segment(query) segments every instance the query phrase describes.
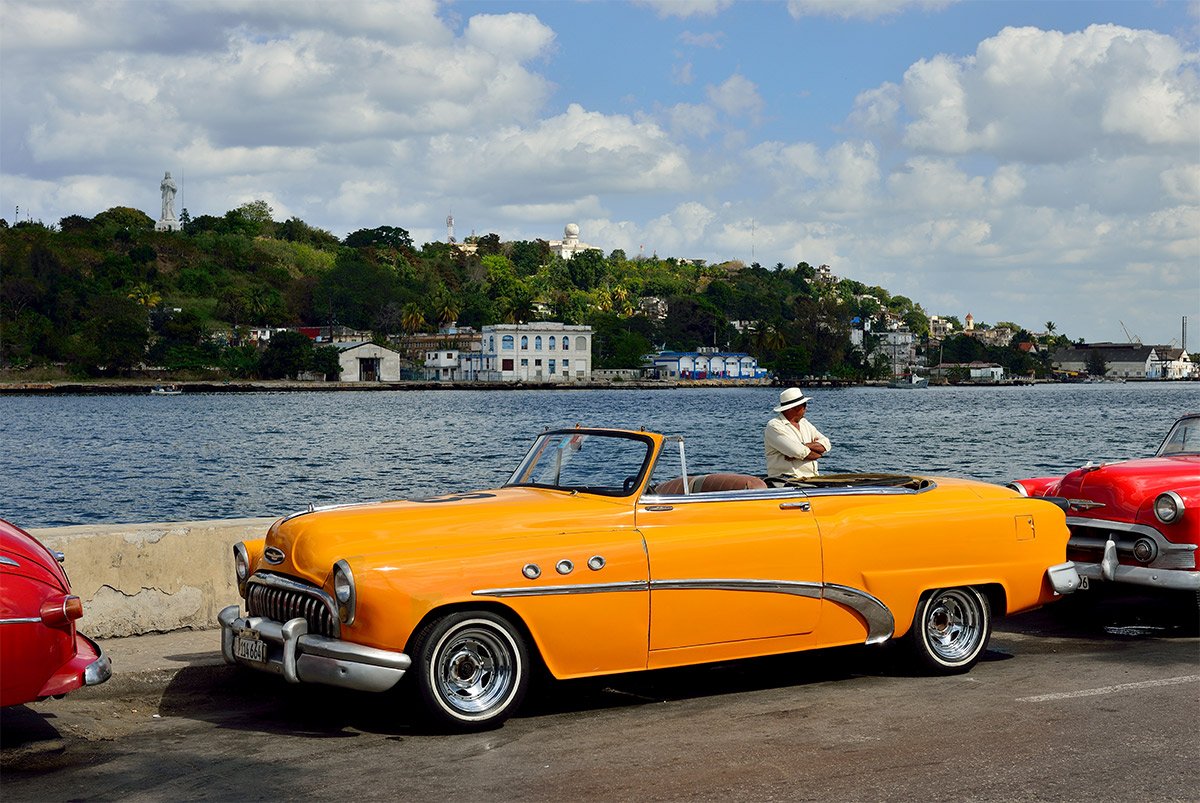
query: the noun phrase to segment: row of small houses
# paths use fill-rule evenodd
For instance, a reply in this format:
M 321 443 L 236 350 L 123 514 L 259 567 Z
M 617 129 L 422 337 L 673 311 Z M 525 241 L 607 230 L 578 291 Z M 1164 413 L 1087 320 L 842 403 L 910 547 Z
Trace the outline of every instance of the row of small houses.
M 399 339 L 395 349 L 368 342 L 369 334 L 341 328 L 305 327 L 299 330 L 319 343 L 333 344 L 340 349 L 341 381 L 354 382 L 396 381 L 410 379 L 463 382 L 577 383 L 606 378 L 637 379 L 763 381 L 769 375 L 750 354 L 706 348 L 691 352 L 663 351 L 646 357 L 646 363 L 638 369 L 594 370 L 592 366 L 592 327 L 550 322 L 486 325 L 479 330 L 451 325 L 434 334 L 414 334 Z M 1050 363 L 1061 376 L 1086 375 L 1092 354 L 1098 353 L 1105 364 L 1107 379 L 1185 379 L 1200 378 L 1186 350 L 1169 346 L 1103 342 L 1077 345 L 1053 353 Z M 929 368 L 931 378 L 947 378 L 956 371 L 975 382 L 991 383 L 1005 380 L 1003 369 L 994 363 L 942 364 Z M 255 330 L 253 339 L 269 340 L 269 330 Z
M 386 382 L 414 379 L 454 382 L 517 382 L 533 384 L 578 383 L 600 378 L 645 378 L 750 381 L 763 381 L 768 373 L 758 366 L 757 359 L 747 354 L 706 349 L 695 352 L 664 351 L 648 357 L 642 369 L 626 371 L 594 371 L 592 365 L 592 327 L 550 322 L 486 325 L 480 331 L 451 325 L 435 335 L 423 334 L 403 338 L 395 349 L 364 340 L 367 333 L 335 332 L 331 338 L 327 328 L 300 329 L 316 341 L 338 347 L 342 382 Z

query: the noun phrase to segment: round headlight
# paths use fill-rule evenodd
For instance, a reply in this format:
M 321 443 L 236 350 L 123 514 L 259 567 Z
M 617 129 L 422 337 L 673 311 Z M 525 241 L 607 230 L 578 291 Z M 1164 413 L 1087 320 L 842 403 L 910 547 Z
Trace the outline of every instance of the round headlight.
M 1027 497 L 1029 494 L 1023 485 L 1018 482 L 1014 481 L 1009 483 L 1005 486 L 1009 489 L 1015 491 L 1023 497 Z
M 1154 506 L 1155 517 L 1162 523 L 1169 524 L 1179 519 L 1184 511 L 1183 501 L 1180 496 L 1171 490 L 1160 495 L 1155 499 Z
M 249 574 L 249 560 L 247 550 L 243 544 L 239 543 L 234 546 L 236 576 L 239 583 L 245 582 Z
M 348 563 L 344 560 L 339 560 L 333 567 L 333 585 L 334 595 L 337 601 L 339 610 L 339 617 L 343 623 L 350 624 L 354 621 L 356 604 L 356 593 L 353 575 Z

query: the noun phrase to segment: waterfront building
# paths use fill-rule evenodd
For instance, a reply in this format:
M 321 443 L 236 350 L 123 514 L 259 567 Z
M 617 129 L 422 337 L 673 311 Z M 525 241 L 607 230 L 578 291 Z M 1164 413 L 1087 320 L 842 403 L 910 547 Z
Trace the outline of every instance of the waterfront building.
M 1103 342 L 1078 344 L 1066 349 L 1059 349 L 1052 357 L 1052 364 L 1055 369 L 1064 373 L 1086 374 L 1088 360 L 1093 351 L 1099 353 L 1106 366 L 1106 378 L 1121 379 L 1189 379 L 1195 377 L 1195 365 L 1186 350 L 1169 345 L 1146 345 L 1138 343 L 1122 343 Z
M 349 342 L 335 344 L 339 350 L 339 363 L 342 369 L 339 381 L 348 382 L 396 382 L 401 380 L 401 355 L 394 350 L 369 342 Z
M 1155 345 L 1154 350 L 1155 356 L 1151 366 L 1151 378 L 1174 380 L 1179 379 L 1192 379 L 1195 375 L 1195 368 L 1191 358 L 1183 348 L 1175 348 L 1169 345 Z
M 476 376 L 483 381 L 544 383 L 586 382 L 591 378 L 592 362 L 592 330 L 590 326 L 569 325 L 558 322 L 533 322 L 529 323 L 489 325 L 482 327 L 480 365 Z
M 722 352 L 711 348 L 688 352 L 664 351 L 648 356 L 649 372 L 661 379 L 717 379 L 750 381 L 766 379 L 767 371 L 759 367 L 755 357 L 741 352 Z
M 425 361 L 431 352 L 449 349 L 464 352 L 480 352 L 481 334 L 470 326 L 459 326 L 455 321 L 439 328 L 436 333 L 415 333 L 389 337 L 389 344 L 406 357 L 415 362 Z
M 955 372 L 960 372 L 972 382 L 984 384 L 992 384 L 1001 382 L 1004 378 L 1004 368 L 998 364 L 980 361 L 965 363 L 940 363 L 930 370 L 931 377 L 946 379 L 951 378 Z

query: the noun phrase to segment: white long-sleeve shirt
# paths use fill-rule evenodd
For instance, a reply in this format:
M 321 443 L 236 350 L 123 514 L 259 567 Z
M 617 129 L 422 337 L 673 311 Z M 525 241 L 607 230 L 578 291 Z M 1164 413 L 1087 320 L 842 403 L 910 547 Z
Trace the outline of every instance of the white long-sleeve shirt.
M 828 450 L 832 443 L 812 425 L 806 418 L 802 418 L 794 425 L 781 414 L 768 422 L 764 430 L 764 445 L 768 477 L 790 477 L 801 478 L 814 476 L 818 474 L 817 460 L 804 460 L 811 450 L 806 444 L 815 440 L 822 444 Z

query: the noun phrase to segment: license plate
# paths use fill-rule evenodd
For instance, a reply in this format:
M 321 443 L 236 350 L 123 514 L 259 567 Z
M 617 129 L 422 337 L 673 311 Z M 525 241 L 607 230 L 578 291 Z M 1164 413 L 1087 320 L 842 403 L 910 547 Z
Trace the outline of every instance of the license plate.
M 1079 590 L 1083 591 L 1085 590 L 1089 590 L 1090 587 L 1089 582 L 1089 578 L 1086 576 L 1080 576 Z
M 233 652 L 236 658 L 259 663 L 267 663 L 267 643 L 259 639 L 257 631 L 244 630 L 235 635 L 233 646 Z

